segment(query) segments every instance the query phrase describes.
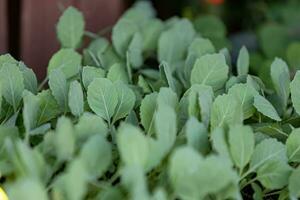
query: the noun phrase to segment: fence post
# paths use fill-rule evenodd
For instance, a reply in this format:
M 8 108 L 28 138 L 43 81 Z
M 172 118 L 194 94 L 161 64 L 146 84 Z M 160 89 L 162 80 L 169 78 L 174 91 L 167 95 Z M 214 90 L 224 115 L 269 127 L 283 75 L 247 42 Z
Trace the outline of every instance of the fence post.
M 7 7 L 6 0 L 0 0 L 0 54 L 8 52 L 7 51 L 7 43 L 8 39 L 7 32 L 7 13 L 6 11 Z

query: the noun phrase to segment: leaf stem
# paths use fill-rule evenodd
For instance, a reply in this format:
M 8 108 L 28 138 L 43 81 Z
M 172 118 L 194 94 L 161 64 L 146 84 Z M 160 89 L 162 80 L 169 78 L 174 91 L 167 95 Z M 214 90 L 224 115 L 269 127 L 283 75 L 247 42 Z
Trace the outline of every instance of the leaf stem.
M 48 79 L 48 76 L 46 76 L 39 86 L 38 89 L 38 91 L 41 91 L 46 83 L 47 83 Z

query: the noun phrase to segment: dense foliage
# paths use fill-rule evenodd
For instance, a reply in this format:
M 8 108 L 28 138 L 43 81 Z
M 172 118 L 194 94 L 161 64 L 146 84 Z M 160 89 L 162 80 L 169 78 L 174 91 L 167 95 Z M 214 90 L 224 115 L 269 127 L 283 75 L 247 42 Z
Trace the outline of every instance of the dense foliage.
M 164 22 L 155 17 L 155 12 L 148 3 L 140 2 L 122 16 L 112 30 L 112 43 L 98 35 L 82 53 L 75 50 L 82 46 L 85 26 L 83 16 L 77 9 L 70 7 L 63 13 L 57 25 L 57 35 L 62 47 L 49 61 L 47 78 L 49 89 L 42 85 L 38 86 L 36 77 L 31 69 L 7 54 L 0 57 L 1 104 L 0 147 L 0 182 L 11 200 L 46 200 L 117 199 L 154 200 L 179 199 L 188 200 L 205 199 L 297 199 L 300 195 L 300 119 L 300 72 L 288 66 L 283 59 L 275 58 L 270 65 L 270 73 L 262 78 L 248 72 L 253 70 L 246 47 L 241 48 L 236 62 L 232 62 L 228 49 L 220 47 L 219 39 L 226 38 L 226 33 L 213 31 L 213 24 L 205 23 L 194 25 L 186 19 L 173 18 Z M 262 67 L 258 62 L 256 69 Z M 265 85 L 266 80 L 272 84 Z

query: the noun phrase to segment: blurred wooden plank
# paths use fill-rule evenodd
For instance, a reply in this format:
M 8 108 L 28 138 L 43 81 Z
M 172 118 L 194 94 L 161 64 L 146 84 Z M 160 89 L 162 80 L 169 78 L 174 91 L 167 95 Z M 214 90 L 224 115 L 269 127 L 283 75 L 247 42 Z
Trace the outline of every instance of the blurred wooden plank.
M 7 52 L 7 40 L 8 42 L 7 33 L 7 12 L 6 14 L 7 7 L 6 0 L 0 0 L 0 54 Z
M 59 45 L 56 36 L 56 31 L 55 26 L 61 13 L 58 8 L 58 2 L 68 2 L 64 6 L 70 5 L 71 4 L 77 7 L 84 12 L 87 25 L 86 26 L 88 31 L 95 31 L 100 30 L 110 25 L 113 25 L 123 10 L 123 0 L 67 0 L 63 1 L 59 0 L 45 0 L 41 1 L 33 0 L 23 0 L 21 23 L 21 59 L 30 67 L 35 71 L 39 79 L 42 79 L 46 73 L 46 68 L 51 55 L 59 49 Z

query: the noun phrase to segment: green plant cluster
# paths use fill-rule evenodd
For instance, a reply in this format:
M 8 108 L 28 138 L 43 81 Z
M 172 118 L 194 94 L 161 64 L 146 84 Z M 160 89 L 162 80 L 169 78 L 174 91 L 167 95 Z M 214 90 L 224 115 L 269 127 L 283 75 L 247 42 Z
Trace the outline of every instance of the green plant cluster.
M 50 59 L 47 71 L 48 89 L 38 84 L 35 75 L 31 69 L 7 54 L 0 56 L 1 109 L 0 142 L 0 182 L 11 200 L 69 200 L 94 199 L 109 200 L 114 199 L 156 200 L 179 199 L 186 200 L 257 199 L 297 199 L 300 195 L 300 117 L 300 71 L 292 78 L 287 64 L 280 58 L 274 59 L 270 67 L 270 73 L 272 88 L 264 87 L 265 80 L 248 73 L 250 64 L 249 54 L 245 46 L 241 49 L 235 66 L 231 62 L 229 52 L 226 48 L 218 50 L 201 32 L 197 32 L 191 22 L 187 19 L 173 18 L 164 22 L 156 18 L 154 9 L 146 2 L 139 2 L 123 14 L 112 30 L 112 43 L 99 35 L 80 53 L 76 49 L 81 48 L 86 31 L 83 16 L 77 9 L 70 7 L 61 16 L 57 25 L 57 34 L 62 48 Z

